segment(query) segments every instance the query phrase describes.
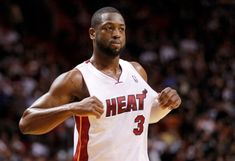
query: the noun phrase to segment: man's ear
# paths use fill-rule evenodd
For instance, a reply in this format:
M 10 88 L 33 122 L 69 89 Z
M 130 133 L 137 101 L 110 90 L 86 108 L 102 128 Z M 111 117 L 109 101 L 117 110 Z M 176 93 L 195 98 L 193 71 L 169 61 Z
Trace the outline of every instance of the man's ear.
M 94 40 L 95 38 L 96 33 L 95 35 L 95 29 L 93 28 L 89 28 L 89 35 L 91 40 Z

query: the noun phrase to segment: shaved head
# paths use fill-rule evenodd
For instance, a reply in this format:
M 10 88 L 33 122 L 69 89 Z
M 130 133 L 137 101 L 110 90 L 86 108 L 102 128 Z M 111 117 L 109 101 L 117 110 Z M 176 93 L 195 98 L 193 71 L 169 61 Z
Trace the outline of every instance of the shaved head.
M 121 15 L 121 14 L 116 8 L 110 7 L 104 7 L 96 11 L 93 15 L 91 19 L 91 27 L 93 27 L 93 28 L 100 24 L 101 22 L 102 24 L 102 14 L 107 13 L 117 13 Z

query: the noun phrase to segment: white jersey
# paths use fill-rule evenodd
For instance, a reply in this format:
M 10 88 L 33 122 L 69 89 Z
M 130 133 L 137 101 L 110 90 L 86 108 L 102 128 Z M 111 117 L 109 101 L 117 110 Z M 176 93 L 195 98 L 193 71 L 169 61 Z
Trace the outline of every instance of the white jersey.
M 75 117 L 76 125 L 74 135 L 74 161 L 149 161 L 147 150 L 147 144 L 148 128 L 151 108 L 154 98 L 156 98 L 157 94 L 144 80 L 130 63 L 120 59 L 119 63 L 122 70 L 121 76 L 118 81 L 106 75 L 97 69 L 88 61 L 81 64 L 76 67 L 82 74 L 90 95 L 91 96 L 95 96 L 104 104 L 104 112 L 100 119 L 93 116 L 85 117 Z

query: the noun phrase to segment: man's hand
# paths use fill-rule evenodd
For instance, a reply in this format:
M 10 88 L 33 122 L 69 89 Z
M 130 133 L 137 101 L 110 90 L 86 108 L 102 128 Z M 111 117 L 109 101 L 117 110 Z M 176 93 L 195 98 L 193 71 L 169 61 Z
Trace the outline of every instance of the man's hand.
M 168 87 L 161 91 L 161 92 L 158 97 L 159 102 L 159 106 L 163 109 L 167 108 L 172 109 L 178 108 L 181 103 L 181 99 L 178 94 L 177 91 L 169 87 Z
M 70 108 L 74 115 L 87 116 L 92 115 L 96 117 L 96 118 L 100 118 L 104 111 L 102 102 L 96 97 L 94 96 L 90 96 L 92 97 L 88 97 L 79 102 L 74 102 Z

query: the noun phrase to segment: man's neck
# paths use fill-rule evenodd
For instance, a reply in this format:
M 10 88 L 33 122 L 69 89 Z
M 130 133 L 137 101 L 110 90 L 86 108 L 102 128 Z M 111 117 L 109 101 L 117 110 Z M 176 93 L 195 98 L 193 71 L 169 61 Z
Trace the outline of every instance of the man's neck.
M 118 55 L 115 57 L 108 56 L 104 54 L 103 55 L 99 54 L 94 54 L 93 52 L 92 58 L 91 56 L 90 62 L 99 70 L 107 75 L 110 75 L 108 76 L 115 78 L 113 79 L 118 79 L 121 73 L 121 69 L 119 65 L 119 55 Z
M 90 61 L 96 68 L 100 70 L 104 70 L 108 68 L 110 69 L 111 68 L 116 69 L 114 68 L 119 68 L 119 55 L 115 56 L 110 56 L 103 54 L 96 54 L 94 52 L 90 60 Z

